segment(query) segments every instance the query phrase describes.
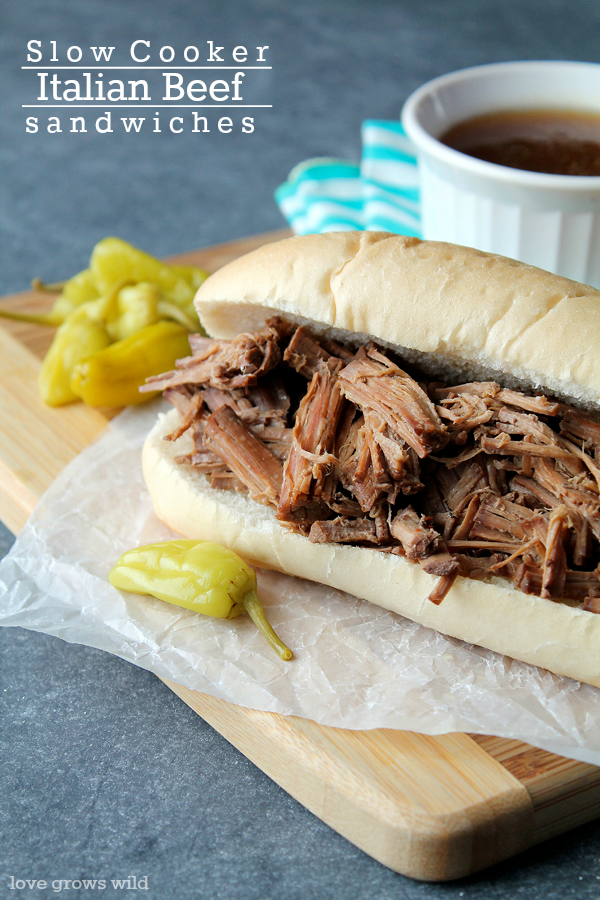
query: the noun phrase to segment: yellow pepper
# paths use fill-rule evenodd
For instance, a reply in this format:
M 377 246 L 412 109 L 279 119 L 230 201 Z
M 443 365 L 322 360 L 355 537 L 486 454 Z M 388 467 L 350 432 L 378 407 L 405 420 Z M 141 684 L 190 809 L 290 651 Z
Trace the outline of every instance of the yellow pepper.
M 157 285 L 149 282 L 142 282 L 133 285 L 124 285 L 117 283 L 107 298 L 108 304 L 106 312 L 108 331 L 113 340 L 122 340 L 135 334 L 143 328 L 162 320 L 176 320 L 190 332 L 200 331 L 196 312 L 191 319 L 180 307 L 164 299 Z
M 102 321 L 90 315 L 87 304 L 71 313 L 57 331 L 52 344 L 43 361 L 39 375 L 38 382 L 42 401 L 51 406 L 57 406 L 77 400 L 78 396 L 71 387 L 71 379 L 76 365 L 83 359 L 107 347 L 110 343 L 110 338 Z
M 121 281 L 142 282 L 151 282 L 157 285 L 165 298 L 188 311 L 197 287 L 207 277 L 207 273 L 198 268 L 170 266 L 118 238 L 108 237 L 97 243 L 92 252 L 90 266 L 99 294 L 107 294 L 114 284 Z
M 257 593 L 256 572 L 234 553 L 217 543 L 182 539 L 143 546 L 123 553 L 109 574 L 109 581 L 116 588 L 140 594 L 149 594 L 162 600 L 203 614 L 223 618 L 234 618 L 247 611 L 265 638 L 283 660 L 290 660 L 294 654 L 279 639 L 268 622 Z
M 128 338 L 114 343 L 80 361 L 74 368 L 70 383 L 71 390 L 87 404 L 93 406 L 120 406 L 142 403 L 155 396 L 157 392 L 140 394 L 138 389 L 149 376 L 159 374 L 173 368 L 175 360 L 189 354 L 188 330 L 174 322 L 161 321 L 144 328 Z
M 190 284 L 194 293 L 208 276 L 208 273 L 204 270 L 197 267 L 172 265 L 171 264 L 170 269 Z
M 107 329 L 112 339 L 116 341 L 126 339 L 142 329 L 159 321 L 158 307 L 161 297 L 160 291 L 154 283 L 142 282 L 135 285 L 124 286 L 118 292 L 115 298 L 114 309 L 115 317 L 107 325 Z
M 48 314 L 36 314 L 0 309 L 0 317 L 36 324 L 59 327 L 43 365 L 39 382 L 42 399 L 50 405 L 61 405 L 81 397 L 94 405 L 116 405 L 142 402 L 154 395 L 139 395 L 136 388 L 145 378 L 171 367 L 175 359 L 188 353 L 189 349 L 179 330 L 168 329 L 165 333 L 170 341 L 162 354 L 155 347 L 150 335 L 142 337 L 142 343 L 121 348 L 74 376 L 75 365 L 113 342 L 128 340 L 140 332 L 165 320 L 172 325 L 176 322 L 189 332 L 203 332 L 192 301 L 197 289 L 207 276 L 205 270 L 190 266 L 170 266 L 117 238 L 109 237 L 99 242 L 93 249 L 89 267 L 62 284 L 43 284 L 38 278 L 33 281 L 34 288 L 54 293 L 63 290 Z M 109 380 L 103 392 L 98 383 L 101 370 Z M 158 355 L 159 367 L 142 368 Z M 114 367 L 122 365 L 130 366 L 119 374 Z
M 100 295 L 96 286 L 91 270 L 89 268 L 77 274 L 64 283 L 61 294 L 53 304 L 51 315 L 62 322 L 70 312 L 88 301 L 97 299 Z

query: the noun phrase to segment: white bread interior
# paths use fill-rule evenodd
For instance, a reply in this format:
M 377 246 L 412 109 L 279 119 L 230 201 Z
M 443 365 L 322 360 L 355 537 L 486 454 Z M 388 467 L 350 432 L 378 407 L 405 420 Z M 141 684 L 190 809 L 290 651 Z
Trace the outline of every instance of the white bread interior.
M 359 344 L 371 338 L 417 363 L 441 380 L 497 377 L 505 386 L 537 387 L 591 409 L 600 408 L 600 291 L 505 258 L 465 248 L 377 232 L 344 233 L 297 237 L 263 247 L 221 269 L 200 287 L 195 301 L 203 324 L 210 336 L 228 339 L 243 331 L 254 331 L 276 312 L 292 322 L 309 324 L 316 333 Z M 273 510 L 235 492 L 212 490 L 206 477 L 174 462 L 174 456 L 190 451 L 188 435 L 173 443 L 161 439 L 176 427 L 178 413 L 174 410 L 158 422 L 146 442 L 143 454 L 144 475 L 158 516 L 182 536 L 223 542 L 248 559 L 346 591 L 447 634 L 600 687 L 600 616 L 515 590 L 506 579 L 492 578 L 485 582 L 459 577 L 440 607 L 426 599 L 438 579 L 423 572 L 418 565 L 376 550 L 336 544 L 314 544 L 277 523 Z

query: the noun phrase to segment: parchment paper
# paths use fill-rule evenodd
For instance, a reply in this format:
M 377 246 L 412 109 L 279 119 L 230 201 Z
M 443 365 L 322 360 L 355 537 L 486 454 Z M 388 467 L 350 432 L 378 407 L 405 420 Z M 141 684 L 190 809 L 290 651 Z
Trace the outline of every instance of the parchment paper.
M 97 442 L 77 457 L 51 486 L 0 567 L 0 625 L 20 626 L 105 650 L 185 686 L 248 707 L 307 717 L 326 725 L 355 729 L 382 727 L 436 734 L 461 730 L 517 738 L 557 753 L 600 765 L 600 690 L 443 636 L 356 598 L 315 584 L 267 571 L 259 572 L 259 592 L 274 628 L 296 654 L 291 664 L 280 661 L 246 617 L 230 621 L 207 618 L 153 599 L 119 592 L 107 583 L 107 573 L 123 550 L 148 542 L 174 537 L 154 516 L 141 474 L 140 448 L 161 407 L 159 400 L 148 407 L 128 410 L 114 420 Z

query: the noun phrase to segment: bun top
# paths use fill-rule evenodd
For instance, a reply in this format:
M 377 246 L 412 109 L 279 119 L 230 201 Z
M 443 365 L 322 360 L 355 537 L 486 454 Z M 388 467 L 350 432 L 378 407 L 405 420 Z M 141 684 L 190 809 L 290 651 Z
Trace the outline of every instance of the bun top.
M 261 327 L 275 312 L 294 322 L 310 324 L 315 332 L 339 339 L 361 343 L 371 338 L 441 378 L 501 378 L 505 384 L 542 389 L 591 409 L 600 409 L 600 291 L 510 259 L 455 245 L 378 232 L 339 232 L 295 237 L 264 246 L 220 269 L 199 288 L 195 302 L 203 325 L 211 336 L 224 339 Z

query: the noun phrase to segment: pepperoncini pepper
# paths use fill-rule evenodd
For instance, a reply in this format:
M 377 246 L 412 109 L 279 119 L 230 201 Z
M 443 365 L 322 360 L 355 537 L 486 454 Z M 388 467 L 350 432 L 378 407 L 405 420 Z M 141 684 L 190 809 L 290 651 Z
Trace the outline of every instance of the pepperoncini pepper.
M 107 329 L 112 339 L 117 341 L 126 339 L 146 327 L 155 323 L 159 320 L 158 305 L 162 295 L 156 285 L 148 282 L 142 282 L 135 285 L 127 285 L 120 288 L 114 298 L 114 317 L 107 324 Z
M 132 336 L 142 329 L 161 320 L 175 320 L 190 332 L 197 331 L 199 327 L 196 311 L 191 319 L 180 307 L 164 299 L 157 285 L 150 282 L 142 282 L 135 284 L 125 284 L 118 282 L 109 295 L 111 305 L 107 311 L 107 330 L 113 340 L 122 340 Z
M 50 406 L 57 406 L 75 401 L 79 398 L 70 385 L 75 366 L 83 359 L 108 347 L 111 339 L 102 320 L 90 315 L 90 310 L 86 309 L 87 304 L 73 311 L 58 329 L 51 346 L 42 363 L 38 379 L 39 388 L 42 400 Z
M 53 406 L 71 402 L 81 397 L 94 405 L 117 405 L 142 402 L 154 395 L 139 395 L 136 388 L 148 377 L 172 367 L 176 358 L 187 355 L 189 348 L 181 336 L 181 330 L 203 333 L 192 301 L 196 290 L 209 274 L 197 267 L 168 265 L 117 238 L 109 237 L 95 244 L 89 267 L 62 284 L 43 284 L 38 278 L 32 283 L 35 289 L 59 294 L 49 314 L 0 309 L 0 317 L 59 328 L 44 361 L 39 379 L 41 399 Z M 121 347 L 74 376 L 75 366 L 113 343 L 127 340 L 142 332 L 141 342 Z M 165 331 L 167 345 L 161 356 L 146 329 L 162 323 L 172 326 Z M 108 380 L 103 392 L 97 384 L 102 373 Z M 140 368 L 155 359 L 161 361 L 142 372 Z M 128 365 L 119 375 L 114 366 Z M 176 321 L 178 329 L 172 327 Z
M 246 610 L 267 641 L 283 660 L 290 660 L 294 654 L 279 639 L 268 622 L 257 594 L 256 572 L 237 555 L 221 545 L 209 541 L 176 540 L 147 545 L 125 552 L 108 575 L 110 583 L 116 588 L 142 594 L 149 594 L 167 602 L 207 615 L 223 618 L 235 618 Z
M 86 269 L 66 281 L 62 287 L 62 292 L 53 305 L 51 315 L 62 322 L 74 309 L 89 301 L 97 299 L 100 295 L 90 269 Z
M 74 367 L 69 386 L 75 395 L 91 406 L 118 406 L 140 404 L 155 396 L 157 392 L 140 394 L 138 389 L 150 375 L 156 375 L 173 368 L 176 360 L 189 354 L 188 331 L 176 322 L 160 321 L 141 330 L 126 339 L 113 343 L 79 361 Z
M 147 254 L 118 238 L 107 237 L 96 244 L 91 255 L 90 268 L 100 295 L 107 293 L 115 283 L 124 280 L 135 282 L 151 282 L 157 285 L 166 299 L 183 308 L 189 307 L 198 286 L 208 276 L 203 270 L 192 267 L 170 266 Z

